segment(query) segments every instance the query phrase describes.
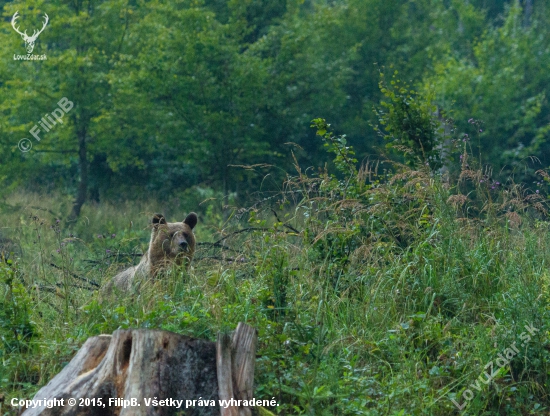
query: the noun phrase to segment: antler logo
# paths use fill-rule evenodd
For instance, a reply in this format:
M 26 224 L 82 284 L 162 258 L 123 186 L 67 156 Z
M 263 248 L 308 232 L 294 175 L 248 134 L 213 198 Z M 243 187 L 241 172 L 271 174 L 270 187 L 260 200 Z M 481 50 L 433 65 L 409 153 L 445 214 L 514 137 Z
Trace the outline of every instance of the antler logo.
M 35 45 L 35 42 L 40 33 L 44 30 L 49 20 L 48 16 L 45 12 L 44 16 L 44 20 L 43 27 L 38 31 L 35 29 L 32 36 L 28 36 L 26 32 L 21 32 L 17 26 L 16 28 L 16 20 L 19 16 L 18 15 L 18 10 L 13 16 L 11 23 L 14 30 L 21 36 L 25 43 L 25 47 L 28 53 L 32 53 Z

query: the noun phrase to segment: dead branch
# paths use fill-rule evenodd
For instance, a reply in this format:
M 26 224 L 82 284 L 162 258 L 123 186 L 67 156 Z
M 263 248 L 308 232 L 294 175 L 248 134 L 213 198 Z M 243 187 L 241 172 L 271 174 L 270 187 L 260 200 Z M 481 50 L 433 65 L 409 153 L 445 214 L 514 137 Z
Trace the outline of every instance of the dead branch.
M 91 285 L 99 288 L 101 286 L 96 282 L 94 281 L 77 275 L 77 274 L 70 272 L 68 272 L 70 276 L 71 276 L 76 279 L 83 281 Z M 62 268 L 53 263 L 50 263 L 49 265 L 54 268 L 61 271 L 65 272 L 65 269 Z

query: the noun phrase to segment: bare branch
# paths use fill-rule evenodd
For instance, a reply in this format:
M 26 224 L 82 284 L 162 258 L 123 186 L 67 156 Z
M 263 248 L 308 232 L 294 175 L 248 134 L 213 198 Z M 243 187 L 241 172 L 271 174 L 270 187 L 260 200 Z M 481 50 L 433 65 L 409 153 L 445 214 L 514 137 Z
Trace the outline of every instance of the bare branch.
M 280 220 L 277 213 L 274 209 L 270 208 L 273 213 L 275 216 L 278 222 L 282 223 L 283 225 L 284 226 L 289 229 L 298 234 L 300 234 L 300 231 L 299 231 L 295 228 L 290 225 L 287 224 Z
M 69 276 L 70 275 L 74 278 L 85 282 L 91 285 L 99 288 L 101 286 L 96 282 L 94 281 L 77 275 L 71 272 L 69 272 Z M 49 265 L 54 268 L 58 270 L 65 271 L 64 269 L 60 267 L 53 263 L 50 263 Z

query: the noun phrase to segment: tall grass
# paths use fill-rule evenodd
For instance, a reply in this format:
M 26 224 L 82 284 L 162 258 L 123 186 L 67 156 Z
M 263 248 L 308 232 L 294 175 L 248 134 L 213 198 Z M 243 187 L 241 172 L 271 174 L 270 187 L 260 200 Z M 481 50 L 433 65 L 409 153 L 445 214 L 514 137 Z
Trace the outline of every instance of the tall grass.
M 68 211 L 62 198 L 15 193 L 6 203 L 1 221 L 4 253 L 9 259 L 0 266 L 0 322 L 2 371 L 0 385 L 6 404 L 11 397 L 30 397 L 69 361 L 81 344 L 90 336 L 130 327 L 159 328 L 213 340 L 218 331 L 232 329 L 241 320 L 259 329 L 256 398 L 276 398 L 280 405 L 270 410 L 278 414 L 337 415 L 521 415 L 550 413 L 549 374 L 550 237 L 544 187 L 549 177 L 543 171 L 537 192 L 511 182 L 497 183 L 488 171 L 468 161 L 467 151 L 457 165 L 456 174 L 391 163 L 366 165 L 357 170 L 351 148 L 320 124 L 320 133 L 335 156 L 335 170 L 309 175 L 298 169 L 277 197 L 271 196 L 246 209 L 229 209 L 228 222 L 217 209 L 204 204 L 196 239 L 201 243 L 190 271 L 176 268 L 123 299 L 102 298 L 96 289 L 119 270 L 137 261 L 148 240 L 147 221 L 152 213 L 163 210 L 152 201 L 87 206 L 77 224 L 65 224 L 58 213 Z M 484 366 L 514 342 L 519 345 L 527 324 L 539 331 L 502 370 L 467 403 L 461 396 L 484 370 Z M 193 205 L 167 215 L 170 221 L 181 220 Z M 450 399 L 467 405 L 460 413 Z M 5 404 L 2 413 L 14 412 Z

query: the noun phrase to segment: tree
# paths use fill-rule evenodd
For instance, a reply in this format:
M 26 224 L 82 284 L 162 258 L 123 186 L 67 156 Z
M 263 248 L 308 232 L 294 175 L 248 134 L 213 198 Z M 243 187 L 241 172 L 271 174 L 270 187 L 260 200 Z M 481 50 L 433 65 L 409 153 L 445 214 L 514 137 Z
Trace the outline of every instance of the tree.
M 18 165 L 19 169 L 27 169 L 35 175 L 26 175 L 27 179 L 42 180 L 33 166 L 41 165 L 43 173 L 51 173 L 62 167 L 61 176 L 68 180 L 76 164 L 79 179 L 70 219 L 78 217 L 82 206 L 88 197 L 89 185 L 89 164 L 97 155 L 97 143 L 107 138 L 97 136 L 94 121 L 107 99 L 110 89 L 107 79 L 107 75 L 118 58 L 126 35 L 131 9 L 125 0 L 96 2 L 80 0 L 68 3 L 60 2 L 44 4 L 38 0 L 28 2 L 5 5 L 5 17 L 12 16 L 16 10 L 27 20 L 34 16 L 36 21 L 47 12 L 51 19 L 48 26 L 40 36 L 40 43 L 48 59 L 41 61 L 12 61 L 4 62 L 1 69 L 4 81 L 1 86 L 2 111 L 9 116 L 11 132 L 3 136 L 3 147 L 11 147 L 17 144 L 17 136 L 26 134 L 45 114 L 50 114 L 58 108 L 63 98 L 66 105 L 63 109 L 66 115 L 49 130 L 42 128 L 43 140 L 34 144 L 34 149 L 23 155 L 12 155 L 13 159 L 20 159 Z M 2 33 L 2 48 L 10 57 L 12 51 L 20 50 L 20 41 L 11 33 Z
M 427 79 L 426 84 L 436 89 L 439 102 L 444 108 L 452 109 L 458 130 L 474 138 L 473 145 L 485 161 L 490 161 L 496 171 L 504 169 L 503 173 L 521 172 L 517 168 L 524 167 L 526 158 L 532 155 L 538 157 L 546 167 L 550 162 L 550 145 L 549 136 L 550 110 L 548 102 L 548 73 L 545 69 L 550 57 L 547 45 L 550 39 L 547 15 L 541 6 L 528 29 L 523 26 L 522 10 L 517 4 L 510 8 L 503 25 L 489 30 L 473 45 L 471 55 L 460 58 L 450 55 L 436 66 L 435 75 Z M 483 127 L 473 123 L 473 119 L 483 121 Z

